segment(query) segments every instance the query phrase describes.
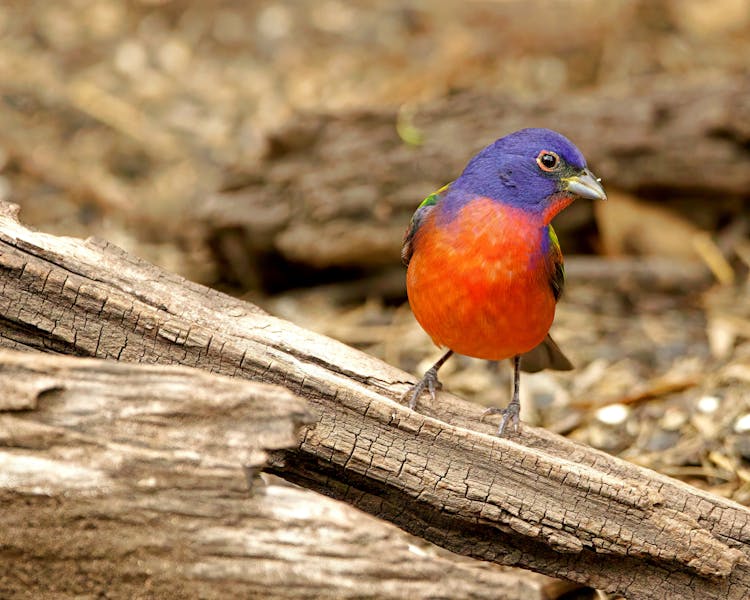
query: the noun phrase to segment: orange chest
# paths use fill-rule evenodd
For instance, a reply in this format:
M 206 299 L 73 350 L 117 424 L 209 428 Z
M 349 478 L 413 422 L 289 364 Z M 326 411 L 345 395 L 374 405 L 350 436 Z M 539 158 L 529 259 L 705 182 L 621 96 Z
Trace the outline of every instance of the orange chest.
M 490 200 L 478 199 L 465 207 L 450 221 L 441 224 L 439 214 L 426 222 L 416 241 L 415 254 L 424 257 L 424 267 L 447 271 L 447 275 L 459 276 L 464 283 L 478 286 L 499 287 L 506 285 L 529 287 L 543 283 L 547 286 L 551 267 L 549 252 L 549 230 L 541 220 L 530 218 L 521 210 L 501 206 Z
M 448 222 L 442 223 L 431 214 L 416 236 L 414 253 L 407 274 L 407 289 L 412 310 L 420 323 L 437 344 L 451 348 L 460 353 L 482 358 L 499 359 L 530 350 L 544 338 L 554 317 L 555 301 L 549 281 L 551 265 L 548 249 L 548 231 L 542 221 L 536 222 L 525 215 L 488 200 L 481 199 L 474 201 Z

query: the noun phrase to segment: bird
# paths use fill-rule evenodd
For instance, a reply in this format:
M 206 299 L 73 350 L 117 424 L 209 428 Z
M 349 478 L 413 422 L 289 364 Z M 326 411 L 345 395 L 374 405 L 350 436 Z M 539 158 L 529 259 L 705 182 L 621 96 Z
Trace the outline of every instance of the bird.
M 512 397 L 506 408 L 488 407 L 481 419 L 491 414 L 503 415 L 496 434 L 502 438 L 511 429 L 517 433 L 520 426 L 520 371 L 534 372 L 542 369 L 569 370 L 574 367 L 548 333 L 564 286 L 565 276 L 561 247 L 550 221 L 576 199 L 606 200 L 606 195 L 600 179 L 591 172 L 581 151 L 565 136 L 548 128 L 525 128 L 497 139 L 472 157 L 458 178 L 426 197 L 414 212 L 403 240 L 401 258 L 406 268 L 407 297 L 415 318 L 437 346 L 447 350 L 403 396 L 413 410 L 425 389 L 434 403 L 437 390 L 442 388 L 437 372 L 454 353 L 492 361 L 512 359 L 514 375 Z

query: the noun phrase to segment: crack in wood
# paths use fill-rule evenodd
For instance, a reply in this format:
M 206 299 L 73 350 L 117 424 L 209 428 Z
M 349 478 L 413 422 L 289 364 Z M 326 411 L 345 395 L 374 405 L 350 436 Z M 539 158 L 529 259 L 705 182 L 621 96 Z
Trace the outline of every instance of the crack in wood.
M 362 353 L 271 316 L 240 301 L 212 292 L 136 259 L 110 245 L 49 236 L 27 230 L 6 214 L 0 217 L 0 344 L 165 365 L 179 363 L 248 379 L 283 384 L 305 396 L 318 422 L 303 432 L 295 448 L 270 453 L 269 470 L 299 484 L 346 501 L 454 552 L 503 564 L 515 564 L 623 594 L 632 599 L 663 597 L 741 600 L 750 594 L 750 510 L 618 459 L 529 426 L 511 441 L 488 435 L 494 428 L 479 422 L 480 408 L 445 393 L 421 415 L 397 403 L 392 383 L 410 379 L 404 373 Z M 54 335 L 38 328 L 39 316 L 55 315 Z M 42 283 L 62 279 L 62 286 Z

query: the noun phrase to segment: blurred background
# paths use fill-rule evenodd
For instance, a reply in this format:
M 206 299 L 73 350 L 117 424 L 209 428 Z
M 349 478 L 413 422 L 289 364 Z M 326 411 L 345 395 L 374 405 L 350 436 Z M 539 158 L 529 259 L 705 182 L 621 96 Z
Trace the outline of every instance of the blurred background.
M 99 236 L 185 277 L 243 297 L 282 317 L 345 342 L 419 375 L 440 355 L 409 313 L 399 255 L 402 236 L 413 210 L 427 194 L 454 178 L 474 152 L 496 138 L 525 126 L 548 126 L 563 132 L 581 148 L 594 172 L 603 178 L 610 200 L 595 206 L 579 200 L 555 221 L 566 259 L 568 282 L 552 333 L 578 368 L 569 374 L 542 373 L 523 378 L 524 419 L 736 500 L 750 504 L 750 68 L 750 0 L 572 0 L 372 1 L 6 0 L 0 5 L 0 198 L 21 204 L 23 222 L 56 235 Z M 459 357 L 441 371 L 447 389 L 479 402 L 505 405 L 510 393 L 510 368 Z

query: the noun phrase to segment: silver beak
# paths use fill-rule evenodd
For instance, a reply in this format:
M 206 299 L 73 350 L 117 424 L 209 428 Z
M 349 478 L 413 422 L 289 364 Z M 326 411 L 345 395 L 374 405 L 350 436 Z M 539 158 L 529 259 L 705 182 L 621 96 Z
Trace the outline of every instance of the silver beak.
M 563 191 L 570 193 L 582 198 L 597 200 L 606 200 L 607 196 L 598 178 L 588 169 L 584 169 L 582 172 L 574 176 L 562 179 Z

